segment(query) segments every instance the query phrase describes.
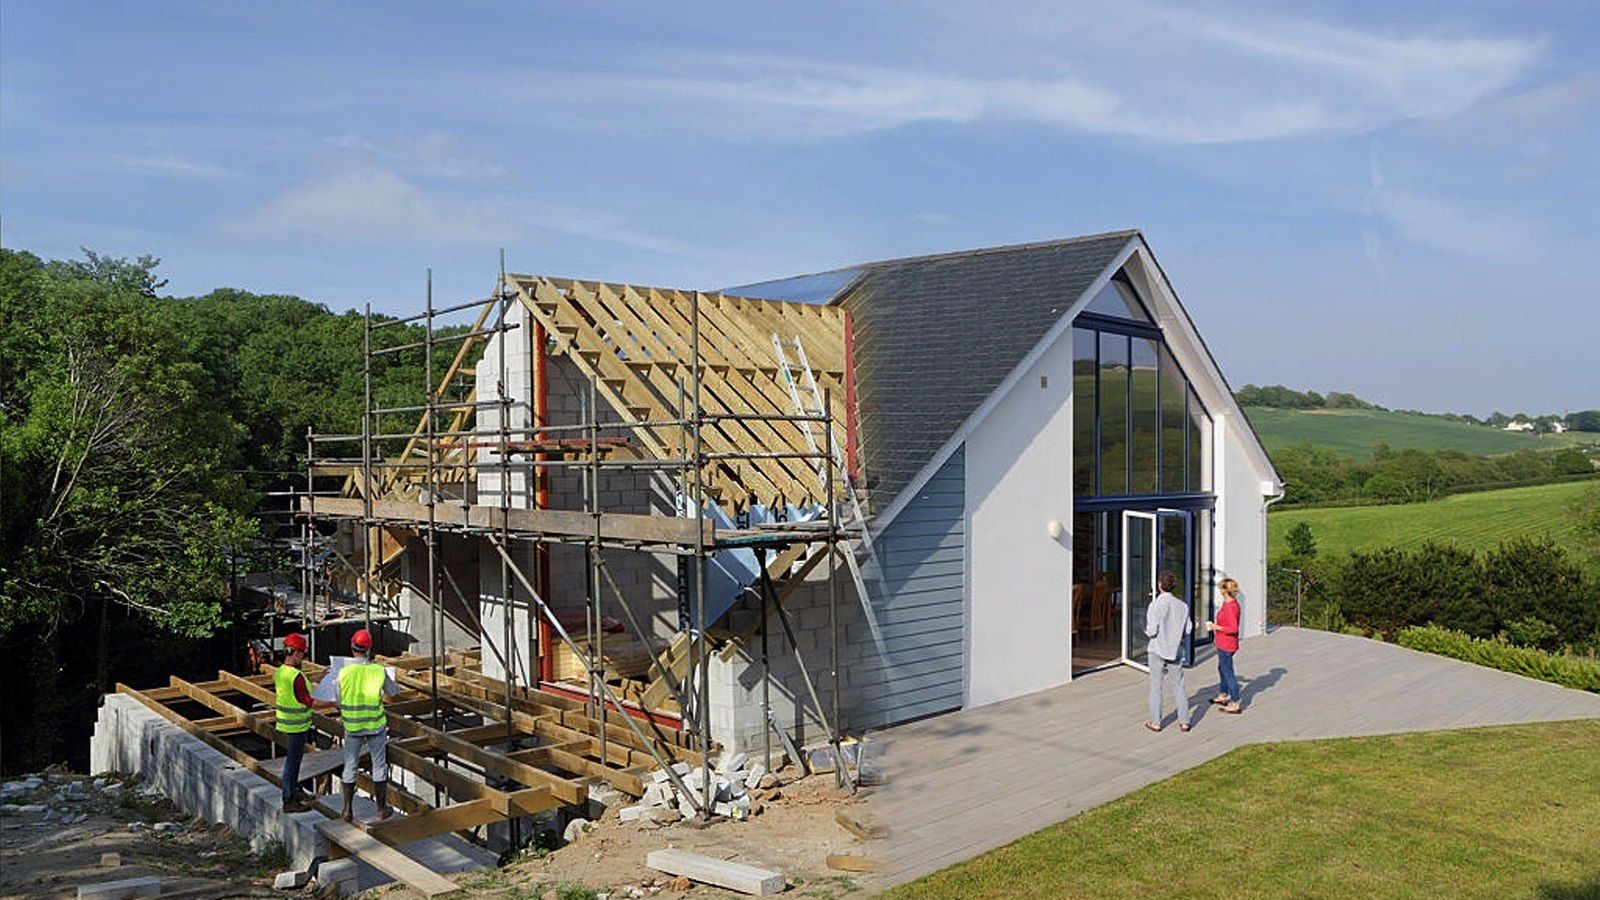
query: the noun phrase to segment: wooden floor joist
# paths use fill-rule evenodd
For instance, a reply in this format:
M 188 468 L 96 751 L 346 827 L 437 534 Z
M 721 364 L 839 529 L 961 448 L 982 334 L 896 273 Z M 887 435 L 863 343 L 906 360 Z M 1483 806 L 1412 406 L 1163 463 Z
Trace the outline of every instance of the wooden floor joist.
M 403 692 L 385 702 L 390 738 L 387 748 L 390 765 L 417 777 L 408 791 L 391 777 L 389 800 L 403 815 L 373 823 L 318 822 L 318 826 L 336 846 L 430 896 L 456 890 L 454 884 L 392 849 L 399 845 L 585 802 L 589 785 L 603 781 L 633 796 L 641 796 L 649 772 L 658 764 L 650 749 L 671 760 L 694 758 L 688 736 L 665 730 L 645 747 L 637 734 L 614 721 L 603 724 L 586 714 L 581 702 L 516 688 L 507 711 L 505 685 L 478 672 L 479 656 L 454 653 L 434 670 L 435 660 L 413 657 L 381 661 L 395 668 Z M 221 670 L 213 680 L 193 681 L 173 675 L 167 685 L 142 691 L 118 684 L 119 690 L 275 786 L 281 783 L 282 749 L 289 738 L 276 730 L 273 666 L 246 676 Z M 339 717 L 313 710 L 312 724 L 319 743 L 343 738 Z M 312 770 L 322 776 L 338 771 L 337 751 L 314 751 Z M 332 820 L 340 814 L 336 796 L 324 796 L 314 807 Z M 414 792 L 431 785 L 451 801 L 436 807 Z M 326 677 L 325 666 L 302 665 L 308 678 Z M 357 782 L 369 794 L 376 787 L 364 770 Z M 262 752 L 258 739 L 274 748 L 271 759 L 257 758 Z

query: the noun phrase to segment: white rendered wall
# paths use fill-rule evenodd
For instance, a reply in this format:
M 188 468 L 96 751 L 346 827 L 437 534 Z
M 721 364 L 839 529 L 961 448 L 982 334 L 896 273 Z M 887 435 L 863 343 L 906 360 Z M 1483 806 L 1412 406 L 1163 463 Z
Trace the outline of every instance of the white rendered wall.
M 969 605 L 967 706 L 980 706 L 1066 682 L 1070 677 L 1069 602 L 1072 575 L 1070 533 L 1053 540 L 1046 530 L 1051 519 L 1071 527 L 1072 424 L 1070 402 L 1071 330 L 1055 341 L 966 439 L 966 508 L 967 512 Z
M 1214 472 L 1217 501 L 1217 544 L 1215 562 L 1218 578 L 1231 577 L 1239 582 L 1244 634 L 1263 634 L 1266 622 L 1266 509 L 1262 486 L 1263 476 L 1247 452 L 1245 442 L 1254 439 L 1247 433 L 1240 433 L 1246 426 L 1229 416 L 1220 416 L 1214 420 L 1213 444 L 1217 460 Z

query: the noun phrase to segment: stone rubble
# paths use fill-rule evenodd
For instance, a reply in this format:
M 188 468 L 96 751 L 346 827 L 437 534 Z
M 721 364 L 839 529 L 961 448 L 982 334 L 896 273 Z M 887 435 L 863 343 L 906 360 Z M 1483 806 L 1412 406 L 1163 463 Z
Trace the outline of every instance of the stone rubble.
M 741 821 L 761 811 L 761 799 L 755 793 L 759 788 L 776 785 L 776 779 L 761 762 L 752 763 L 747 753 L 725 754 L 713 762 L 710 771 L 681 762 L 673 764 L 673 769 L 695 797 L 682 796 L 665 769 L 656 769 L 646 783 L 644 794 L 635 805 L 619 808 L 619 821 L 636 823 L 643 827 L 654 827 L 694 817 L 696 813 L 695 801 L 702 797 L 708 781 L 712 789 L 713 815 Z

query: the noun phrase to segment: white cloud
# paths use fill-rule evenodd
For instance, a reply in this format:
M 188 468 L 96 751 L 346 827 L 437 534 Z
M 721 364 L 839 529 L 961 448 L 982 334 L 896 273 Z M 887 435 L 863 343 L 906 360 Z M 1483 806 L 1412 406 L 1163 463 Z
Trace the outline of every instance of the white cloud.
M 631 58 L 650 60 L 643 71 L 526 72 L 514 80 L 534 102 L 565 103 L 575 111 L 571 121 L 615 124 L 611 119 L 588 119 L 599 106 L 629 118 L 741 138 L 829 139 L 925 123 L 1015 122 L 1171 144 L 1231 143 L 1370 131 L 1403 120 L 1448 118 L 1519 83 L 1541 58 L 1544 42 L 1534 39 L 1406 35 L 1233 11 L 1209 13 L 1121 0 L 1098 9 L 1076 4 L 1021 5 L 977 12 L 961 5 L 942 20 L 908 21 L 906 34 L 870 57 L 872 62 L 747 53 L 637 54 Z M 896 64 L 897 49 L 970 38 L 968 53 L 900 53 Z
M 119 157 L 100 160 L 93 164 L 101 168 L 134 174 L 213 180 L 235 178 L 238 173 L 214 163 L 182 157 L 170 152 L 155 152 L 137 156 Z
M 229 226 L 237 234 L 256 237 L 302 236 L 363 240 L 406 240 L 425 243 L 476 244 L 503 243 L 520 229 L 491 205 L 453 194 L 426 191 L 399 174 L 374 166 L 359 166 L 337 170 L 286 189 L 255 212 Z
M 429 177 L 448 178 L 491 179 L 503 174 L 503 167 L 463 154 L 459 148 L 459 142 L 452 133 L 435 131 L 412 138 L 401 138 L 381 143 L 371 141 L 355 134 L 341 134 L 328 139 L 328 144 L 355 152 L 361 156 L 396 170 Z
M 1388 185 L 1374 154 L 1369 161 L 1371 186 L 1366 199 L 1365 211 L 1369 220 L 1381 220 L 1411 242 L 1456 254 L 1471 256 L 1503 256 L 1526 247 L 1533 233 L 1533 226 L 1516 218 L 1469 209 L 1459 204 Z M 1380 236 L 1369 223 L 1361 229 L 1367 255 L 1382 277 L 1388 276 Z

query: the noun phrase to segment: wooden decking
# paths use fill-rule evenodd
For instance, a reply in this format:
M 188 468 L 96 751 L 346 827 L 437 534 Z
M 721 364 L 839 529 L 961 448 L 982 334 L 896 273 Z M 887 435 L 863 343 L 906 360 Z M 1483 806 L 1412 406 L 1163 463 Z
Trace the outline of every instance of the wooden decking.
M 886 731 L 884 764 L 890 780 L 871 802 L 890 832 L 881 849 L 886 865 L 879 886 L 904 882 L 1003 845 L 1043 827 L 1207 761 L 1246 743 L 1445 729 L 1524 722 L 1600 717 L 1600 697 L 1362 638 L 1289 628 L 1246 641 L 1237 659 L 1246 710 L 1238 716 L 1220 714 L 1207 704 L 1219 684 L 1209 652 L 1186 674 L 1195 726 L 1189 734 L 1177 731 L 1169 694 L 1165 707 L 1167 728 L 1157 735 L 1144 730 L 1148 675 L 1126 667 L 1085 675 L 1074 683 L 990 706 L 940 716 Z

